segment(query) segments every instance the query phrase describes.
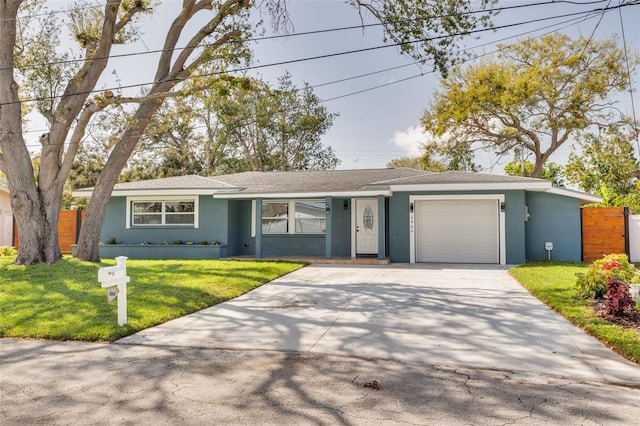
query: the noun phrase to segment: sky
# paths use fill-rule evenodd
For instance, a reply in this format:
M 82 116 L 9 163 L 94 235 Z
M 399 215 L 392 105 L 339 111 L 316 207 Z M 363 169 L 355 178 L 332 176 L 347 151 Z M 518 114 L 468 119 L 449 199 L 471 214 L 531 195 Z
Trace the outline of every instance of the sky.
M 338 169 L 383 168 L 391 159 L 420 154 L 420 144 L 426 141 L 419 122 L 434 92 L 439 86 L 439 76 L 428 66 L 420 66 L 393 47 L 274 66 L 269 64 L 315 57 L 384 45 L 382 30 L 378 27 L 360 28 L 309 35 L 294 35 L 301 33 L 362 25 L 361 14 L 343 0 L 288 0 L 286 4 L 292 25 L 287 37 L 254 43 L 253 49 L 257 64 L 264 67 L 250 72 L 274 84 L 285 71 L 290 72 L 297 87 L 308 82 L 330 112 L 338 113 L 333 126 L 322 138 L 323 144 L 333 147 L 341 162 Z M 495 51 L 495 41 L 514 42 L 523 37 L 541 35 L 558 29 L 573 36 L 581 35 L 598 39 L 617 34 L 622 44 L 622 23 L 628 46 L 637 53 L 640 47 L 640 3 L 622 9 L 622 18 L 617 10 L 603 14 L 593 14 L 590 19 L 568 22 L 571 17 L 551 19 L 564 14 L 596 9 L 625 0 L 561 2 L 503 12 L 493 19 L 496 26 L 519 23 L 541 18 L 543 21 L 482 33 L 478 39 L 469 37 L 462 42 L 479 54 Z M 183 2 L 176 0 L 164 0 L 153 18 L 143 24 L 143 40 L 135 45 L 114 49 L 114 53 L 143 52 L 160 48 L 168 25 Z M 148 83 L 154 70 L 153 54 L 112 60 L 109 68 L 116 68 L 122 85 Z M 636 114 L 640 114 L 639 75 L 636 71 L 633 83 Z M 551 161 L 563 163 L 571 149 L 567 144 L 551 157 Z M 498 6 L 512 6 L 536 3 L 536 0 L 502 0 Z M 631 112 L 631 99 L 628 93 L 620 97 L 620 106 L 624 111 Z M 481 152 L 476 160 L 486 168 L 491 165 L 493 156 Z M 42 128 L 42 124 L 33 118 L 31 128 Z M 52 9 L 69 3 L 52 1 Z M 374 23 L 374 19 L 363 14 L 364 23 Z M 487 172 L 502 173 L 501 164 Z M 107 79 L 102 85 L 109 88 L 114 82 Z

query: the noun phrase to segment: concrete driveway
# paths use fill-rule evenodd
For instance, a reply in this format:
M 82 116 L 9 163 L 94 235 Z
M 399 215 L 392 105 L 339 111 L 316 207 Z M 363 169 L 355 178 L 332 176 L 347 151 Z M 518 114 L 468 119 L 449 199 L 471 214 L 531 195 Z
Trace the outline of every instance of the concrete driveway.
M 498 266 L 392 264 L 377 266 L 312 265 L 280 278 L 236 299 L 143 331 L 119 340 L 118 344 L 230 349 L 251 349 L 351 356 L 365 358 L 417 362 L 433 365 L 458 366 L 523 373 L 531 373 L 575 380 L 640 385 L 640 367 L 627 361 L 572 325 L 529 294 L 508 273 L 507 268 Z

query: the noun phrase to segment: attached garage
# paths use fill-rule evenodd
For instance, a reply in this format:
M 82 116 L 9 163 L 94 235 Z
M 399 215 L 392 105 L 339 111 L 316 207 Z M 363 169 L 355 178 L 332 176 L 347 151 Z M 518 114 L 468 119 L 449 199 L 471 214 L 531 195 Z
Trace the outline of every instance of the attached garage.
M 500 199 L 496 196 L 492 198 L 422 199 L 416 197 L 413 201 L 413 230 L 414 262 L 477 263 L 497 264 L 501 262 L 500 254 L 501 240 Z

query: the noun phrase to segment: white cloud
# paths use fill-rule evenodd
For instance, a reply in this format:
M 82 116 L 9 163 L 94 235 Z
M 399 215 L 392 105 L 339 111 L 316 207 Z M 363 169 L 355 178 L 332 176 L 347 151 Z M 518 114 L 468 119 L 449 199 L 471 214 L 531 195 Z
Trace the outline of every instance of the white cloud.
M 404 156 L 418 156 L 421 152 L 421 146 L 427 141 L 427 135 L 420 126 L 410 127 L 403 131 L 395 131 L 390 143 L 405 152 Z

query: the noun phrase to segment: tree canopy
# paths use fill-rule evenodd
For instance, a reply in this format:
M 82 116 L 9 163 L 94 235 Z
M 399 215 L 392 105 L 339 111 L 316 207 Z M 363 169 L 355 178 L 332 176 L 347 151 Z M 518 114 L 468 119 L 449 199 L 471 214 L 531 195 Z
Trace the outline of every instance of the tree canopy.
M 585 134 L 579 142 L 580 151 L 573 150 L 566 165 L 565 172 L 568 181 L 573 184 L 577 184 L 580 189 L 607 198 L 625 196 L 637 191 L 637 183 L 640 171 L 640 163 L 637 159 L 633 143 L 633 135 L 615 128 L 599 134 Z
M 573 39 L 563 34 L 555 33 L 546 36 L 525 39 L 515 44 L 501 45 L 495 58 L 452 70 L 448 77 L 441 80 L 441 89 L 436 92 L 422 119 L 425 130 L 445 139 L 445 145 L 480 144 L 500 156 L 523 150 L 532 153 L 533 165 L 531 176 L 542 177 L 544 165 L 559 147 L 590 128 L 596 127 L 605 128 L 620 123 L 623 119 L 615 107 L 616 103 L 612 95 L 626 91 L 629 74 L 627 70 L 624 50 L 618 47 L 615 39 L 596 40 L 580 37 Z M 632 65 L 637 64 L 637 58 L 632 57 Z

